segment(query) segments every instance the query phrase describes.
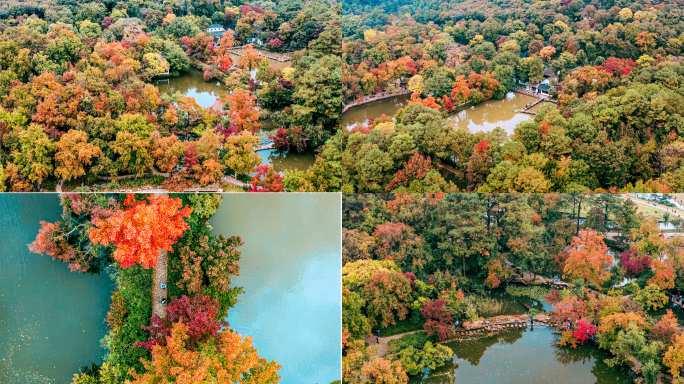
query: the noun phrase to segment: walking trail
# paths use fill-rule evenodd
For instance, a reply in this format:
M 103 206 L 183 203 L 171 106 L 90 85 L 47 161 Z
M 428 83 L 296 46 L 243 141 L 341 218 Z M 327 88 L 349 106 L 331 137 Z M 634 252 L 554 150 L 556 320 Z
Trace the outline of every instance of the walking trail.
M 153 272 L 152 293 L 152 316 L 156 315 L 161 318 L 165 318 L 166 313 L 167 289 L 162 287 L 162 283 L 166 287 L 167 281 L 168 260 L 168 256 L 167 252 L 162 251 L 158 259 Z

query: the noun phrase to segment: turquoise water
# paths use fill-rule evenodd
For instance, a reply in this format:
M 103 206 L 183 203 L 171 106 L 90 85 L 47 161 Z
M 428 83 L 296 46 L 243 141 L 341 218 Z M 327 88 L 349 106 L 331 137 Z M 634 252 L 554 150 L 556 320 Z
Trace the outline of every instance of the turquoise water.
M 245 243 L 240 263 L 241 274 L 232 284 L 244 287 L 245 292 L 239 297 L 237 306 L 228 311 L 228 320 L 231 327 L 242 334 L 252 336 L 259 354 L 282 365 L 280 372 L 283 384 L 327 384 L 340 379 L 341 365 L 341 317 L 340 194 L 225 194 L 220 209 L 211 221 L 216 233 L 241 235 Z
M 53 194 L 4 194 L 0 195 L 0 317 L 0 384 L 41 384 L 52 383 L 61 384 L 70 382 L 71 377 L 79 368 L 101 360 L 105 352 L 99 343 L 106 331 L 104 320 L 108 309 L 112 284 L 106 275 L 83 274 L 70 272 L 65 265 L 46 256 L 29 253 L 27 246 L 35 237 L 41 220 L 53 221 L 59 218 L 60 209 L 58 197 Z

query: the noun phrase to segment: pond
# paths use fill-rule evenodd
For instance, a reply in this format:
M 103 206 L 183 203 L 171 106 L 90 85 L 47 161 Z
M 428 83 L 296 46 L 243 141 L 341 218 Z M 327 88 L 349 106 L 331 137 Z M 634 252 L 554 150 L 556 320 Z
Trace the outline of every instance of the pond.
M 383 114 L 392 117 L 402 108 L 406 105 L 409 99 L 409 96 L 398 96 L 362 105 L 351 108 L 342 115 L 340 124 L 348 130 L 350 130 L 356 127 L 368 124 L 371 119 L 376 119 L 383 115 Z
M 205 82 L 201 71 L 193 70 L 184 75 L 161 82 L 157 85 L 162 93 L 172 94 L 179 93 L 186 96 L 192 97 L 201 107 L 206 108 L 212 107 L 218 101 L 225 96 L 229 94 L 229 90 L 220 83 L 216 81 Z M 257 152 L 263 163 L 272 164 L 275 171 L 283 171 L 287 169 L 294 169 L 305 170 L 313 164 L 314 159 L 314 155 L 310 153 L 299 154 L 293 153 L 283 153 L 273 150 L 266 150 Z
M 187 73 L 175 78 L 159 81 L 157 85 L 161 93 L 165 93 L 172 95 L 176 93 L 193 98 L 198 104 L 205 109 L 211 107 L 218 101 L 230 93 L 228 89 L 224 87 L 221 83 L 215 80 L 209 82 L 205 81 L 202 72 L 193 69 Z
M 533 116 L 528 114 L 516 112 L 537 99 L 530 96 L 509 92 L 503 100 L 490 100 L 451 115 L 447 119 L 451 126 L 467 129 L 471 132 L 490 131 L 497 127 L 503 128 L 509 135 L 513 134 L 514 130 L 518 123 L 531 119 Z M 399 96 L 351 108 L 342 116 L 341 125 L 349 130 L 357 126 L 366 124 L 372 119 L 376 119 L 382 115 L 393 116 L 408 102 L 408 96 Z M 540 104 L 533 109 L 539 110 Z
M 340 379 L 341 365 L 341 325 L 340 194 L 224 194 L 222 205 L 212 221 L 215 232 L 223 234 L 239 234 L 244 240 L 240 264 L 240 275 L 232 284 L 245 288 L 236 306 L 228 311 L 228 320 L 231 327 L 244 335 L 252 335 L 255 346 L 262 356 L 277 361 L 282 367 L 280 372 L 283 384 L 295 384 L 299 383 L 324 384 Z
M 550 328 L 538 325 L 532 330 L 513 330 L 495 336 L 447 344 L 455 351 L 454 364 L 436 371 L 425 383 L 467 383 L 490 384 L 546 384 L 551 383 L 576 384 L 623 384 L 632 383 L 628 373 L 618 368 L 608 367 L 603 360 L 607 357 L 595 347 L 562 348 L 556 345 L 558 337 Z
M 60 209 L 58 196 L 54 194 L 0 194 L 0 225 L 3 230 L 0 235 L 0 327 L 0 384 L 60 384 L 70 382 L 71 376 L 83 366 L 101 362 L 105 352 L 99 343 L 106 332 L 105 318 L 108 310 L 113 284 L 106 274 L 95 275 L 70 272 L 66 265 L 47 256 L 30 253 L 26 247 L 34 238 L 38 230 L 40 220 L 54 221 L 59 218 Z
M 534 118 L 530 114 L 516 112 L 531 103 L 537 100 L 533 97 L 509 92 L 503 100 L 489 100 L 475 106 L 470 107 L 449 117 L 448 120 L 453 127 L 462 128 L 466 129 L 471 132 L 488 132 L 493 130 L 498 127 L 502 128 L 510 135 L 514 134 L 514 130 L 518 123 Z
M 273 167 L 274 170 L 281 172 L 287 170 L 306 170 L 313 165 L 315 158 L 314 153 L 284 153 L 273 150 L 263 150 L 257 152 L 261 159 L 262 163 L 270 163 Z

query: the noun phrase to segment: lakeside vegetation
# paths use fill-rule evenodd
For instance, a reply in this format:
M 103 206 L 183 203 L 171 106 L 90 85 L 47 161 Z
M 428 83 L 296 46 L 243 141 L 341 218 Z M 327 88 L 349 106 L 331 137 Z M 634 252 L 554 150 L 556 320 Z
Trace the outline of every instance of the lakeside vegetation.
M 231 277 L 238 275 L 241 239 L 237 236 L 226 237 L 214 235 L 208 222 L 220 204 L 221 196 L 214 194 L 175 195 L 171 197 L 160 195 L 136 195 L 66 194 L 62 197 L 63 217 L 57 222 L 43 222 L 34 242 L 29 247 L 32 252 L 42 253 L 65 263 L 75 273 L 110 273 L 116 283 L 106 321 L 109 330 L 103 341 L 107 352 L 103 363 L 74 374 L 72 384 L 152 383 L 162 381 L 185 382 L 224 380 L 266 384 L 279 382 L 279 364 L 260 357 L 250 339 L 233 332 L 225 320 L 227 309 L 235 305 L 241 289 L 230 286 Z M 168 279 L 158 280 L 159 273 Z
M 683 279 L 684 231 L 679 220 L 674 232 L 661 231 L 656 217 L 637 213 L 634 195 L 585 194 L 395 194 L 347 194 L 343 207 L 343 380 L 348 383 L 405 383 L 428 372 L 455 370 L 458 382 L 458 367 L 451 366 L 453 354 L 460 355 L 458 340 L 486 338 L 512 329 L 542 326 L 551 327 L 557 333 L 554 342 L 560 350 L 586 348 L 602 350 L 607 366 L 631 370 L 632 381 L 647 383 L 679 382 L 682 370 L 682 336 L 680 300 Z M 533 376 L 536 371 L 503 364 L 517 376 L 517 367 Z M 512 302 L 523 305 L 513 309 L 505 308 Z
M 294 188 L 352 192 L 431 191 L 528 192 L 627 191 L 675 192 L 682 189 L 682 109 L 684 105 L 682 56 L 684 29 L 681 7 L 674 1 L 601 2 L 597 1 L 506 2 L 484 1 L 354 1 L 344 1 L 342 18 L 345 103 L 349 104 L 384 94 L 406 93 L 412 95 L 408 105 L 393 116 L 381 116 L 348 132 L 341 130 L 325 145 L 315 165 L 304 177 L 285 184 Z M 449 125 L 446 116 L 490 99 L 499 99 L 518 88 L 544 99 L 557 99 L 558 106 L 547 105 L 531 112 L 535 118 L 519 124 L 510 138 L 504 131 L 472 132 Z
M 303 152 L 319 146 L 336 129 L 341 107 L 340 27 L 336 3 L 323 0 L 255 3 L 187 1 L 180 3 L 145 1 L 90 1 L 60 2 L 45 0 L 31 3 L 5 2 L 0 17 L 0 147 L 0 190 L 52 190 L 56 188 L 109 189 L 107 182 L 121 183 L 133 177 L 172 190 L 224 184 L 257 190 L 282 190 L 282 176 L 261 160 L 255 152 L 260 143 L 259 133 L 266 121 L 275 126 L 274 140 L 279 150 Z M 230 93 L 214 108 L 202 109 L 192 98 L 182 95 L 162 95 L 154 84 L 157 79 L 181 75 L 194 67 L 203 71 L 205 80 L 220 80 Z M 285 54 L 291 59 L 287 67 L 273 68 L 262 53 Z M 225 31 L 216 32 L 208 28 L 217 25 Z M 234 47 L 242 47 L 237 57 Z
M 531 2 L 516 0 L 503 4 L 489 0 L 445 2 L 295 0 L 216 3 L 192 0 L 183 3 L 37 0 L 32 2 L 7 2 L 0 11 L 0 121 L 1 125 L 0 188 L 10 190 L 108 190 L 127 189 L 297 191 L 389 192 L 577 192 L 581 191 L 676 192 L 684 188 L 683 146 L 684 22 L 677 1 L 620 3 L 592 1 Z M 474 133 L 449 121 L 457 112 L 505 97 L 512 92 L 523 92 L 545 102 L 520 109 L 529 119 L 518 124 L 511 135 L 501 130 Z M 182 75 L 195 67 L 208 81 L 219 81 L 229 94 L 208 108 L 201 108 L 190 95 L 162 95 L 155 85 L 156 80 Z M 394 116 L 381 116 L 347 130 L 340 122 L 344 110 L 361 108 L 382 95 L 401 95 L 409 100 Z M 316 161 L 307 169 L 274 170 L 272 164 L 262 164 L 256 151 L 266 148 L 285 153 L 315 153 Z

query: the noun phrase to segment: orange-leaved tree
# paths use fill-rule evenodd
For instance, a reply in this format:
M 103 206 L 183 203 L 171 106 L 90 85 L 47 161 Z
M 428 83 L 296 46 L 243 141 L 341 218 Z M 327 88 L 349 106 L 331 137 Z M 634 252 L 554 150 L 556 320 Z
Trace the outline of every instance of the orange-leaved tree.
M 259 356 L 253 345 L 250 337 L 244 338 L 230 329 L 226 329 L 194 348 L 189 347 L 188 326 L 181 322 L 173 324 L 170 336 L 167 336 L 166 345 L 157 345 L 153 347 L 151 354 L 151 361 L 144 361 L 145 373 L 135 373 L 131 384 L 174 383 L 179 384 L 210 383 L 271 384 L 278 383 L 280 379 L 278 373 L 280 367 L 276 362 L 267 360 Z
M 587 283 L 598 287 L 610 278 L 610 274 L 609 269 L 612 263 L 612 258 L 608 253 L 608 249 L 605 243 L 602 235 L 593 230 L 586 229 L 581 231 L 573 239 L 568 249 L 563 252 L 567 254 L 563 267 L 563 277 L 573 279 L 582 279 Z
M 189 227 L 184 219 L 189 217 L 191 210 L 190 206 L 183 206 L 181 200 L 163 195 L 154 195 L 148 196 L 147 201 L 137 201 L 133 195 L 128 195 L 124 202 L 124 209 L 115 211 L 112 215 L 106 218 L 97 218 L 93 220 L 93 226 L 89 232 L 89 238 L 94 244 L 108 245 L 112 244 L 116 247 L 113 256 L 122 268 L 127 268 L 135 264 L 139 264 L 148 269 L 156 265 L 158 257 L 162 251 L 171 251 L 173 245 L 184 233 Z

